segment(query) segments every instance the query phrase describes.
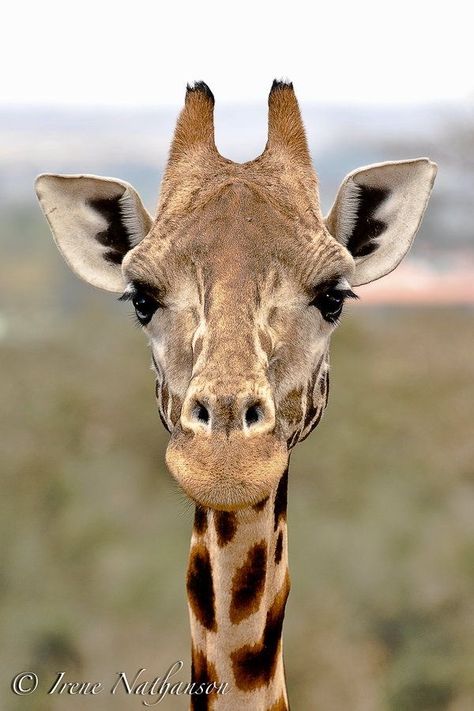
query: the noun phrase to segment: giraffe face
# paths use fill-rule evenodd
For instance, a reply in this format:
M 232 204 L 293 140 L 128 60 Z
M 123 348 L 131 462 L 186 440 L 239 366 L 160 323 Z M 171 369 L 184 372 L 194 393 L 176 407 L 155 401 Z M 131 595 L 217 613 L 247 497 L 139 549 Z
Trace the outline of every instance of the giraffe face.
M 274 207 L 250 180 L 250 174 L 244 183 L 238 175 L 184 220 L 160 239 L 165 229 L 158 220 L 152 232 L 124 259 L 123 270 L 127 295 L 133 299 L 150 340 L 157 379 L 157 399 L 162 419 L 172 436 L 166 457 L 170 470 L 187 493 L 204 506 L 228 509 L 251 505 L 267 497 L 286 467 L 289 449 L 312 430 L 319 421 L 326 404 L 328 388 L 328 349 L 330 336 L 337 323 L 345 298 L 352 294 L 349 285 L 355 263 L 348 250 L 331 237 L 321 222 L 308 220 L 304 224 Z
M 185 105 L 177 124 L 155 219 L 148 214 L 134 188 L 123 181 L 86 175 L 41 175 L 36 182 L 37 195 L 62 255 L 77 274 L 94 285 L 131 299 L 151 344 L 157 380 L 157 397 L 162 419 L 172 436 L 166 455 L 170 471 L 187 494 L 203 506 L 227 511 L 262 502 L 277 484 L 287 464 L 289 450 L 317 425 L 326 404 L 328 389 L 328 350 L 330 337 L 351 287 L 378 279 L 394 269 L 411 246 L 427 204 L 437 168 L 426 158 L 374 165 L 351 172 L 343 181 L 329 215 L 323 220 L 319 204 L 317 178 L 311 162 L 296 98 L 291 85 L 275 81 L 269 96 L 269 130 L 266 148 L 257 159 L 239 165 L 220 156 L 214 142 L 212 93 L 203 82 L 188 88 Z

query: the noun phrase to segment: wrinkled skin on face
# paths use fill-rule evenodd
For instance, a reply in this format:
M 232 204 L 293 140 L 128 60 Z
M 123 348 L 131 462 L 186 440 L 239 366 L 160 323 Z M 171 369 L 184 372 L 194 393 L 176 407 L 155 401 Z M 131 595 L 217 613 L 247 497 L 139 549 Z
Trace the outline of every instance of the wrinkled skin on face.
M 311 214 L 306 221 L 291 216 L 290 211 L 278 209 L 258 186 L 238 177 L 230 182 L 224 181 L 212 197 L 205 196 L 186 219 L 164 224 L 169 233 L 161 240 L 156 228 L 124 261 L 124 274 L 128 283 L 145 289 L 160 303 L 147 327 L 157 375 L 157 398 L 162 419 L 171 434 L 166 460 L 170 470 L 185 492 L 202 505 L 229 510 L 254 504 L 267 497 L 287 466 L 290 448 L 308 434 L 319 421 L 328 397 L 328 344 L 334 325 L 325 320 L 313 301 L 317 292 L 352 275 L 353 258 Z

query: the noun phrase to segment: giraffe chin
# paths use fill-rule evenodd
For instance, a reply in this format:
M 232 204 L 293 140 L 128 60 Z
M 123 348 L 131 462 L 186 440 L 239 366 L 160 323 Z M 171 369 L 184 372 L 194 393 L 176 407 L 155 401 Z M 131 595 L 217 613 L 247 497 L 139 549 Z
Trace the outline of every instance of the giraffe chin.
M 249 437 L 241 433 L 231 433 L 228 438 L 225 434 L 202 435 L 190 434 L 180 429 L 174 431 L 166 452 L 166 463 L 172 475 L 184 492 L 198 504 L 204 507 L 225 511 L 233 511 L 254 505 L 267 498 L 276 487 L 288 464 L 288 449 L 285 441 L 278 439 L 272 433 Z

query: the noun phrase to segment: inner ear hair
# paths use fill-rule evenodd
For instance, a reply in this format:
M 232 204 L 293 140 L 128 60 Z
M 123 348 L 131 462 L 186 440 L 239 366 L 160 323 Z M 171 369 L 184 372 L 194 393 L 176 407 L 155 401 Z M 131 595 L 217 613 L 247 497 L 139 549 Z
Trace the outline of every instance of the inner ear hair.
M 132 193 L 127 189 L 118 200 L 118 205 L 123 225 L 128 235 L 131 248 L 136 247 L 148 231 L 149 225 L 144 223 L 141 211 L 137 210 L 137 204 Z
M 88 198 L 87 203 L 103 217 L 107 225 L 106 229 L 96 234 L 96 238 L 99 243 L 108 248 L 104 255 L 104 259 L 116 264 L 121 264 L 125 254 L 142 240 L 147 227 L 142 221 L 133 196 L 129 191 L 125 190 L 122 195 L 100 198 Z
M 355 258 L 366 256 L 372 253 L 377 247 L 377 239 L 387 228 L 387 224 L 383 219 L 376 217 L 377 211 L 388 198 L 391 192 L 388 188 L 370 186 L 356 183 L 352 181 L 347 187 L 347 191 L 344 202 L 337 218 L 337 225 L 339 232 L 339 238 Z

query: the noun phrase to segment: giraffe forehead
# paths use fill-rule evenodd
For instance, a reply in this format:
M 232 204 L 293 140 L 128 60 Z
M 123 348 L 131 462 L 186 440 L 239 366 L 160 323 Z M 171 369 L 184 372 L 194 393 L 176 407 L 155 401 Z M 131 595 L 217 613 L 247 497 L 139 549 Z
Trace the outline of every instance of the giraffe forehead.
M 240 298 L 253 297 L 252 285 L 258 289 L 259 295 L 266 291 L 272 293 L 280 285 L 306 286 L 334 275 L 348 274 L 353 267 L 353 261 L 346 249 L 327 232 L 321 218 L 304 218 L 295 211 L 286 211 L 246 184 L 231 184 L 205 204 L 194 209 L 191 213 L 181 215 L 170 224 L 164 217 L 158 218 L 150 234 L 133 251 L 127 262 L 127 274 L 157 282 L 165 291 L 182 290 L 185 283 L 200 287 L 204 296 L 220 292 L 222 298 L 233 291 L 245 289 Z

